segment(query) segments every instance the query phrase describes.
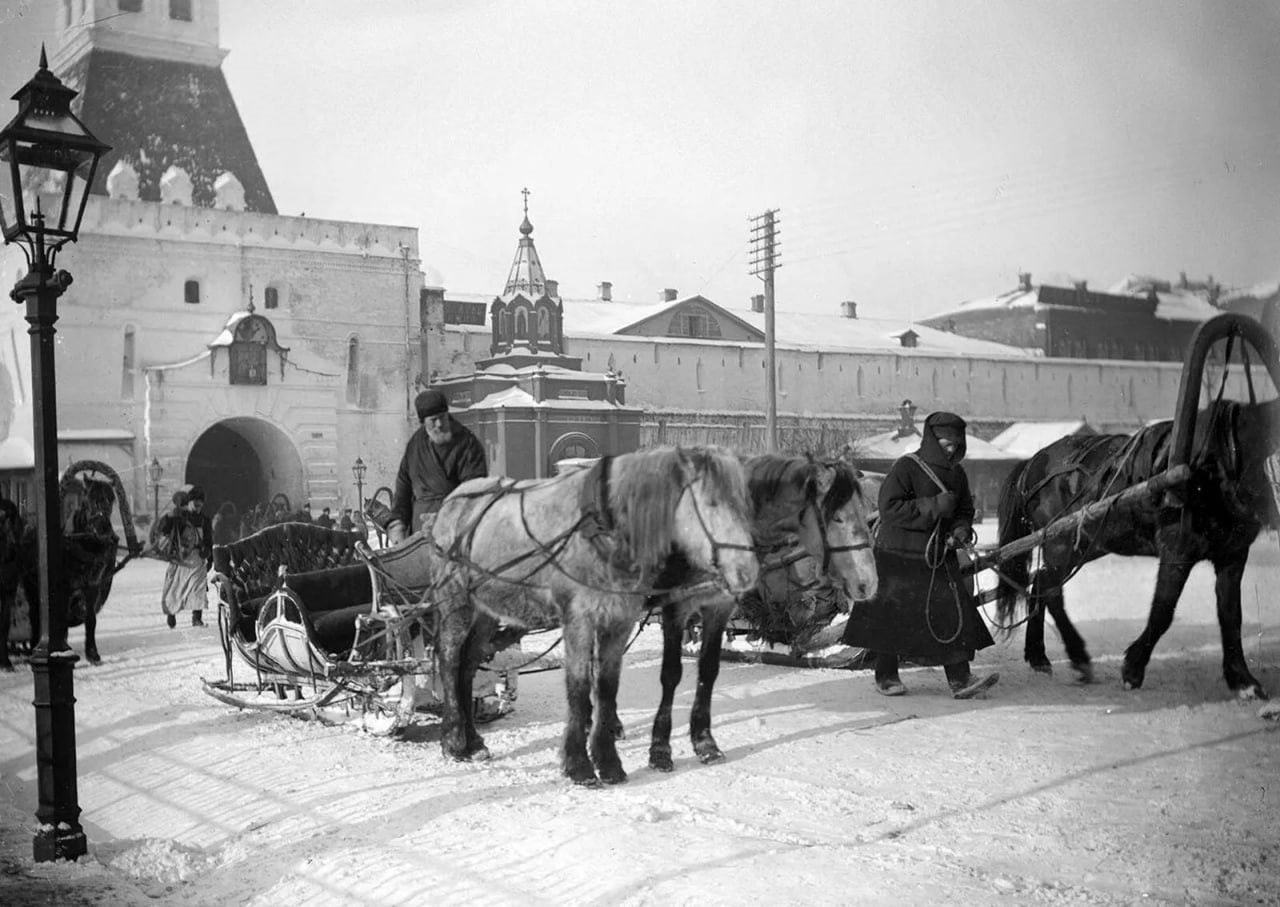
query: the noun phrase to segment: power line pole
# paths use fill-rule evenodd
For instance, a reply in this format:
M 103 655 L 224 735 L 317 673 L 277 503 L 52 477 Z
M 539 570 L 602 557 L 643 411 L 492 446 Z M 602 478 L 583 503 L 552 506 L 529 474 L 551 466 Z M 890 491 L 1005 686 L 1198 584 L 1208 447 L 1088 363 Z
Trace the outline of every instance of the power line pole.
M 776 390 L 774 282 L 774 273 L 779 264 L 778 209 L 770 209 L 759 215 L 750 218 L 750 273 L 761 278 L 764 283 L 765 329 L 766 401 L 766 439 L 769 453 L 776 453 L 778 448 Z

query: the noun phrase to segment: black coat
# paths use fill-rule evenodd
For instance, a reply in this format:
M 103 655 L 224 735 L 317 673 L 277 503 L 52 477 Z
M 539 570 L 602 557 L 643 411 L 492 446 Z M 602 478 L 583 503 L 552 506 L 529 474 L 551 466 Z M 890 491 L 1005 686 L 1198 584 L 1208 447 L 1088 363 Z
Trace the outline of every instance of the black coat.
M 953 459 L 948 459 L 933 430 L 942 424 L 964 430 L 964 420 L 949 413 L 934 413 L 924 422 L 919 456 L 955 498 L 955 510 L 948 516 L 939 511 L 940 488 L 918 463 L 905 456 L 894 462 L 882 486 L 879 497 L 880 521 L 874 550 L 880 587 L 874 600 L 854 604 L 842 640 L 848 645 L 905 656 L 917 664 L 945 664 L 971 660 L 975 650 L 995 644 L 972 598 L 972 578 L 962 576 L 956 552 L 945 543 L 958 528 L 967 539 L 971 531 L 974 508 L 967 477 L 959 462 L 966 449 L 962 440 Z

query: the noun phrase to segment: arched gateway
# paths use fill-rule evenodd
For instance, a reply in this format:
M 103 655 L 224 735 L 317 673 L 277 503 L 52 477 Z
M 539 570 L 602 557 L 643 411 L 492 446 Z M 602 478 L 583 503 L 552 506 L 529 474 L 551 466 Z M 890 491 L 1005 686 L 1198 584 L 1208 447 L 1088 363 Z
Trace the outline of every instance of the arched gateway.
M 185 467 L 185 482 L 205 488 L 210 516 L 225 501 L 231 501 L 239 514 L 282 493 L 298 506 L 306 498 L 303 462 L 294 442 L 280 429 L 261 419 L 250 417 L 232 417 L 216 423 L 203 432 L 192 445 Z

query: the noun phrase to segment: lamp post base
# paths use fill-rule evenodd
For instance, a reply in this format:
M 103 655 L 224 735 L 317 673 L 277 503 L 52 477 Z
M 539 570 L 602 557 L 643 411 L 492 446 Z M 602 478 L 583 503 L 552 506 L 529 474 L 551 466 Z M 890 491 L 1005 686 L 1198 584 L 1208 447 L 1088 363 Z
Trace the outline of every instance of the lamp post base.
M 74 860 L 87 853 L 87 841 L 79 820 L 80 812 L 77 793 L 73 672 L 78 656 L 70 649 L 51 653 L 37 649 L 30 661 L 33 675 L 36 727 L 39 804 L 35 815 L 39 825 L 33 839 L 33 855 L 36 863 L 62 859 Z

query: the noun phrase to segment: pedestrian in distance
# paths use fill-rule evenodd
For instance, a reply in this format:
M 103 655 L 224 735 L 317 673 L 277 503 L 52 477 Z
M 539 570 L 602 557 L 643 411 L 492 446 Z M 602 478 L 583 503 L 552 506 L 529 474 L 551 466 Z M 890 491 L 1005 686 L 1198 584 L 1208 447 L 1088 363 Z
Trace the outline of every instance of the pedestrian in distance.
M 874 551 L 880 583 L 876 598 L 853 605 L 842 641 L 874 653 L 875 689 L 883 695 L 898 696 L 908 692 L 899 675 L 899 661 L 904 658 L 917 665 L 942 665 L 954 698 L 969 699 L 996 684 L 999 674 L 974 675 L 969 667 L 976 651 L 995 644 L 972 597 L 972 578 L 962 576 L 957 550 L 972 547 L 974 506 L 968 478 L 961 462 L 966 452 L 965 423 L 958 415 L 936 411 L 924 421 L 919 450 L 896 459 L 885 478 L 879 494 L 879 518 Z
M 176 615 L 186 608 L 191 611 L 193 627 L 205 627 L 202 616 L 207 604 L 207 577 L 212 565 L 213 531 L 211 522 L 204 513 L 205 495 L 200 486 L 187 486 L 174 495 L 174 505 L 171 511 L 163 516 L 157 526 L 158 541 L 163 538 L 164 552 L 169 560 L 162 592 L 162 606 L 169 628 L 176 628 Z

